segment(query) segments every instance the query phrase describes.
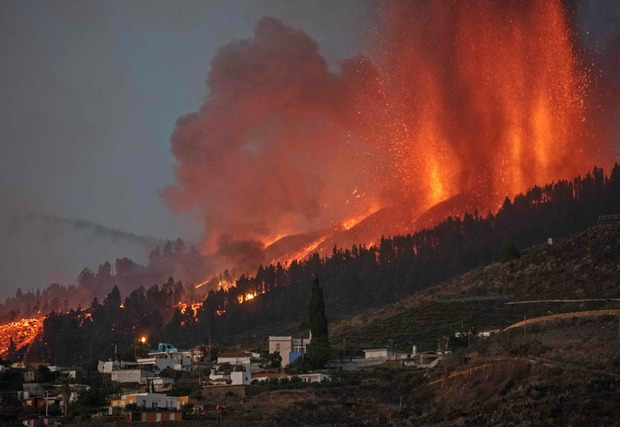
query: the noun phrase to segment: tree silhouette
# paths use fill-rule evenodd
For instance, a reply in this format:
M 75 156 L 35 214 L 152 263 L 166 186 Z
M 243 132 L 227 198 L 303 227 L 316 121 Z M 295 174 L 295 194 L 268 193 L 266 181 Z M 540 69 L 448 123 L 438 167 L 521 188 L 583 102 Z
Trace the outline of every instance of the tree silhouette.
M 308 352 L 309 358 L 313 367 L 323 367 L 329 358 L 330 352 L 328 337 L 328 327 L 327 320 L 325 316 L 325 312 L 323 290 L 320 286 L 318 276 L 315 274 L 311 290 L 312 292 L 308 310 L 309 314 L 309 320 L 311 335 L 311 341 Z

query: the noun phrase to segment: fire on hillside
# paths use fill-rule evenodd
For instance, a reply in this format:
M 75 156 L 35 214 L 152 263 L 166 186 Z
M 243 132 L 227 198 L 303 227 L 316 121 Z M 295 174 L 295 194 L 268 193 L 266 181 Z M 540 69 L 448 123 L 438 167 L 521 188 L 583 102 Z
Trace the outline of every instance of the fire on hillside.
M 0 357 L 4 359 L 12 353 L 18 351 L 27 346 L 33 343 L 36 338 L 42 331 L 45 317 L 38 317 L 34 318 L 23 319 L 0 326 Z

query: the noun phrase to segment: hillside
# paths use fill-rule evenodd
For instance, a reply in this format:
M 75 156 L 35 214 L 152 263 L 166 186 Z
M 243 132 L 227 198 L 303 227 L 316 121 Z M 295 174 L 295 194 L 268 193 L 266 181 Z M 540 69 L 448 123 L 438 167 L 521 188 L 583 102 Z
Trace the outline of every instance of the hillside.
M 334 341 L 340 342 L 345 338 L 351 348 L 382 346 L 395 341 L 402 349 L 414 344 L 430 350 L 440 335 L 452 335 L 462 329 L 501 329 L 521 320 L 549 314 L 602 309 L 620 309 L 620 289 L 617 285 L 617 276 L 620 271 L 620 220 L 600 222 L 583 232 L 566 238 L 554 239 L 552 244 L 545 243 L 524 250 L 519 257 L 503 263 L 495 263 L 471 271 L 419 292 L 399 302 L 376 309 L 369 309 L 334 324 L 331 328 Z
M 383 319 L 402 313 L 387 304 L 412 310 L 433 302 L 420 316 L 383 326 L 392 336 L 376 331 L 359 334 L 364 340 L 350 337 L 349 347 L 357 350 L 366 345 L 386 345 L 386 339 L 404 349 L 412 345 L 431 346 L 437 336 L 449 335 L 460 329 L 501 328 L 526 316 L 536 316 L 568 309 L 533 305 L 511 306 L 501 300 L 509 296 L 512 301 L 545 298 L 554 294 L 554 281 L 561 278 L 563 291 L 572 290 L 570 299 L 603 299 L 618 296 L 612 283 L 617 267 L 617 226 L 612 223 L 583 235 L 573 243 L 567 236 L 582 232 L 595 224 L 599 216 L 620 212 L 620 166 L 615 165 L 608 178 L 599 167 L 582 177 L 533 188 L 510 201 L 507 197 L 498 212 L 480 216 L 477 212 L 445 219 L 432 228 L 423 228 L 413 234 L 382 236 L 376 245 L 355 244 L 349 248 L 332 247 L 330 256 L 322 256 L 316 251 L 301 259 L 258 267 L 254 275 L 242 274 L 236 279 L 227 271 L 207 281 L 198 289 L 169 277 L 164 283 L 157 280 L 164 272 L 203 264 L 198 253 L 179 240 L 151 253 L 148 268 L 142 268 L 126 258 L 102 264 L 96 273 L 84 270 L 78 285 L 67 288 L 57 285 L 38 295 L 30 292 L 6 302 L 5 308 L 12 307 L 8 321 L 15 320 L 35 311 L 50 315 L 44 321 L 44 336 L 34 341 L 30 355 L 42 358 L 54 357 L 67 366 L 91 359 L 90 348 L 109 354 L 109 342 L 118 342 L 119 348 L 131 349 L 137 330 L 155 342 L 173 342 L 184 349 L 207 341 L 230 347 L 245 340 L 256 341 L 274 334 L 295 334 L 306 320 L 312 277 L 317 274 L 324 290 L 326 317 L 332 324 L 331 334 L 338 340 L 369 324 L 367 317 Z M 412 229 L 439 215 L 446 215 L 471 198 L 460 196 L 437 205 L 409 225 Z M 92 295 L 92 290 L 108 292 L 102 299 L 84 299 L 83 308 L 91 315 L 81 328 L 81 310 L 70 310 L 69 295 Z M 316 245 L 315 236 L 307 235 L 280 241 L 284 253 L 300 244 Z M 514 257 L 518 249 L 522 256 L 502 265 L 496 261 L 507 255 Z M 380 212 L 357 224 L 362 228 L 385 213 Z M 474 299 L 488 296 L 501 298 L 487 303 Z M 550 237 L 554 238 L 552 246 L 538 246 Z M 413 213 L 404 205 L 401 210 L 405 216 Z M 350 331 L 339 327 L 339 322 L 350 325 Z M 443 312 L 454 313 L 452 317 L 442 318 Z M 184 311 L 190 302 L 195 310 Z
M 222 420 L 225 426 L 243 423 L 255 425 L 406 425 L 426 426 L 483 425 L 619 425 L 620 419 L 617 403 L 620 398 L 620 324 L 618 316 L 604 315 L 548 321 L 502 332 L 503 328 L 526 317 L 599 309 L 609 312 L 620 307 L 614 282 L 620 263 L 620 222 L 600 222 L 582 233 L 526 249 L 519 258 L 476 269 L 419 292 L 397 303 L 363 311 L 331 326 L 332 346 L 337 347 L 346 339 L 348 355 L 355 355 L 356 349 L 394 345 L 401 350 L 410 351 L 412 342 L 421 350 L 435 350 L 438 336 L 449 335 L 452 354 L 431 371 L 395 364 L 349 372 L 332 371 L 332 382 L 320 385 L 270 384 L 257 396 L 243 398 L 227 397 L 230 412 Z M 500 331 L 488 338 L 471 337 L 470 342 L 454 339 L 454 331 L 497 327 Z M 216 403 L 206 400 L 207 407 Z
M 537 245 L 522 252 L 521 257 L 506 263 L 495 263 L 451 280 L 436 288 L 438 293 L 469 295 L 486 295 L 499 292 L 513 295 L 514 300 L 547 299 L 620 298 L 620 289 L 617 285 L 617 277 L 620 272 L 620 219 L 610 221 L 602 221 L 578 235 L 557 239 L 552 236 L 553 244 Z

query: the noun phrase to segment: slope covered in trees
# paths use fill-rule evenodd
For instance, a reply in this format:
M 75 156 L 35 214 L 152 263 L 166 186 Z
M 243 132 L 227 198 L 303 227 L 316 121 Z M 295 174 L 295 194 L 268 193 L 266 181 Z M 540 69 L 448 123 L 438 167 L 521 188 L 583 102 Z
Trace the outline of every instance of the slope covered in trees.
M 128 258 L 117 259 L 112 263 L 107 261 L 99 265 L 96 273 L 85 267 L 77 278 L 77 283 L 66 286 L 56 283 L 50 284 L 45 290 L 25 291 L 18 289 L 14 297 L 7 298 L 4 304 L 0 304 L 0 322 L 9 322 L 22 318 L 35 317 L 53 312 L 67 312 L 71 309 L 88 306 L 94 298 L 102 299 L 116 286 L 122 294 L 126 295 L 142 286 L 149 287 L 156 283 L 164 283 L 171 276 L 177 273 L 189 278 L 203 278 L 208 264 L 194 247 L 187 247 L 181 238 L 173 242 L 167 242 L 163 249 L 157 247 L 149 252 L 149 263 L 145 266 L 138 264 Z M 187 284 L 185 291 L 190 299 L 199 298 L 194 293 L 194 286 Z
M 231 344 L 242 338 L 289 332 L 306 320 L 312 278 L 315 273 L 321 278 L 327 319 L 334 321 L 365 308 L 386 304 L 472 269 L 500 260 L 508 243 L 518 252 L 549 237 L 558 237 L 581 231 L 595 223 L 600 215 L 620 213 L 620 168 L 617 164 L 607 178 L 600 167 L 585 176 L 533 188 L 511 201 L 507 198 L 496 214 L 467 214 L 462 218 L 449 218 L 433 228 L 402 236 L 384 236 L 378 245 L 369 247 L 361 245 L 346 249 L 334 248 L 331 256 L 322 258 L 316 253 L 301 261 L 259 267 L 254 275 L 243 274 L 229 288 L 211 289 L 196 313 L 176 305 L 194 288 L 185 286 L 171 278 L 161 286 L 141 287 L 133 291 L 123 300 L 118 286 L 114 287 L 101 304 L 94 299 L 87 310 L 74 310 L 64 314 L 55 313 L 46 320 L 44 336 L 30 353 L 58 359 L 58 363 L 69 364 L 111 354 L 113 342 L 121 349 L 136 349 L 136 341 L 141 333 L 149 334 L 150 342 L 171 341 L 181 347 L 212 341 Z M 214 284 L 233 280 L 226 272 L 212 280 Z

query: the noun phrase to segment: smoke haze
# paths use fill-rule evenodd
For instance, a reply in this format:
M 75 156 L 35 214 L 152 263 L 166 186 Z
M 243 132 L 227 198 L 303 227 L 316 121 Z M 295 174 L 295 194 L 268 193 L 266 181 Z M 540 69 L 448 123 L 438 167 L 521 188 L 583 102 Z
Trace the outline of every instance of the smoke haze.
M 64 219 L 44 214 L 8 212 L 3 210 L 0 220 L 0 237 L 3 243 L 0 247 L 0 270 L 5 281 L 1 291 L 8 293 L 0 296 L 2 300 L 12 295 L 18 287 L 25 291 L 39 289 L 50 283 L 75 283 L 79 273 L 86 267 L 96 271 L 97 264 L 93 260 L 105 261 L 124 257 L 128 257 L 140 263 L 146 263 L 149 250 L 164 243 L 160 240 L 108 228 L 90 222 Z M 41 283 L 41 277 L 45 277 L 49 281 Z

